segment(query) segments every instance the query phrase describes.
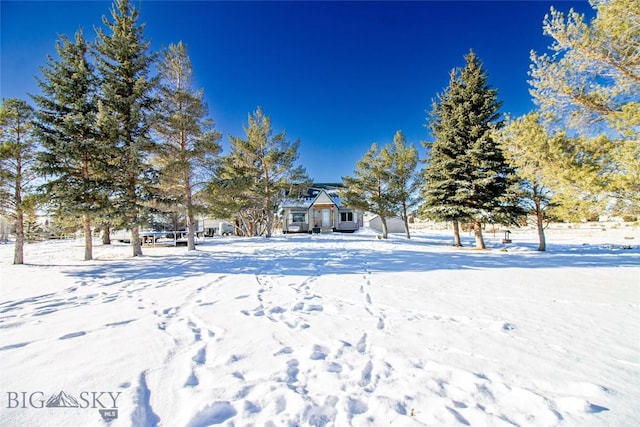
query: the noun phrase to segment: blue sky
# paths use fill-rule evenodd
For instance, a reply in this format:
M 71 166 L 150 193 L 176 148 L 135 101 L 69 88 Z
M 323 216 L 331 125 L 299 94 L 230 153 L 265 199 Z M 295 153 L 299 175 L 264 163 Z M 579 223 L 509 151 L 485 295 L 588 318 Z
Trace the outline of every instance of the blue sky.
M 271 118 L 275 133 L 286 129 L 288 140 L 301 140 L 299 161 L 316 182 L 339 182 L 343 176 L 352 174 L 356 164 L 373 142 L 389 143 L 397 130 L 402 130 L 410 142 L 421 148 L 420 142 L 431 138 L 424 126 L 433 98 L 447 86 L 451 68 L 465 65 L 463 57 L 472 48 L 485 65 L 491 85 L 498 89 L 504 112 L 519 116 L 533 109 L 527 81 L 530 50 L 545 51 L 552 40 L 542 34 L 542 20 L 552 5 L 563 12 L 572 8 L 590 17 L 594 14 L 587 1 L 521 1 L 301 2 L 138 1 L 146 37 L 152 41 L 154 50 L 182 40 L 188 46 L 197 86 L 202 88 L 217 129 L 225 135 L 243 136 L 242 127 L 250 113 L 260 105 Z M 102 15 L 109 15 L 110 1 L 13 1 L 1 0 L 0 5 L 0 94 L 2 98 L 15 97 L 28 99 L 28 93 L 38 93 L 35 78 L 48 55 L 55 55 L 55 43 L 59 34 L 72 35 L 82 26 L 87 40 L 95 39 L 94 27 L 102 25 Z

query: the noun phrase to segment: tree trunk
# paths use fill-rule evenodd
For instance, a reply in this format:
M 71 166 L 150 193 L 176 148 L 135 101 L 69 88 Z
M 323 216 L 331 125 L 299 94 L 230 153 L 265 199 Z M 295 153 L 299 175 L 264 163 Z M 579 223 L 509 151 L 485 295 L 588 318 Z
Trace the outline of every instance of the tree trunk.
M 382 237 L 383 239 L 387 239 L 388 237 L 388 229 L 387 225 L 386 218 L 382 216 L 380 216 L 382 228 Z
M 266 217 L 266 237 L 270 237 L 272 236 L 273 218 L 273 212 L 269 210 L 267 210 Z
M 269 187 L 265 188 L 266 196 L 264 203 L 263 212 L 263 216 L 266 220 L 266 237 L 272 237 L 273 217 L 273 211 L 271 208 L 271 203 L 270 192 Z M 267 170 L 266 173 L 267 182 L 269 182 L 269 175 Z
M 409 227 L 409 223 L 406 203 L 403 202 L 402 207 L 403 211 L 402 215 L 407 239 L 411 239 Z
M 459 223 L 458 221 L 453 221 L 454 241 L 453 245 L 456 247 L 462 247 L 461 240 L 460 236 Z
M 476 243 L 476 249 L 486 249 L 482 233 L 482 224 L 480 221 L 476 220 L 473 223 L 475 239 Z
M 24 262 L 24 219 L 22 210 L 18 209 L 16 212 L 16 221 L 15 225 L 16 233 L 16 237 L 14 249 L 14 264 L 23 264 Z
M 111 244 L 110 233 L 110 225 L 106 224 L 102 226 L 104 227 L 103 228 L 102 243 L 104 245 L 109 245 Z
M 89 215 L 85 213 L 82 217 L 83 230 L 85 243 L 84 250 L 84 261 L 92 260 L 92 242 L 91 221 Z M 89 162 L 86 151 L 83 155 L 82 170 L 82 176 L 85 181 L 88 181 L 90 176 L 89 171 Z
M 195 239 L 196 225 L 194 215 L 194 211 L 191 198 L 190 189 L 187 196 L 186 211 L 187 239 L 187 250 L 191 251 L 195 250 Z
M 544 215 L 540 205 L 539 201 L 536 201 L 535 203 L 537 226 L 539 241 L 538 251 L 546 251 L 546 241 L 544 231 Z
M 186 220 L 187 226 L 187 251 L 191 251 L 195 250 L 195 226 L 196 226 L 192 209 L 187 209 L 187 216 Z
M 87 214 L 83 214 L 82 217 L 84 237 L 85 242 L 84 253 L 84 261 L 92 260 L 92 238 L 91 223 L 90 218 Z
M 139 232 L 139 227 L 136 223 L 136 225 L 132 225 L 131 232 L 131 238 L 132 256 L 134 257 L 143 255 L 142 252 L 140 237 Z

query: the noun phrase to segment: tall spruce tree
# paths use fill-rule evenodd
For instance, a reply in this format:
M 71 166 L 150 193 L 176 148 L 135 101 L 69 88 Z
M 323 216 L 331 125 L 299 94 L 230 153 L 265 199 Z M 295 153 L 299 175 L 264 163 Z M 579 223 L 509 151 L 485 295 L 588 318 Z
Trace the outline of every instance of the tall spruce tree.
M 464 149 L 464 145 L 453 127 L 456 105 L 462 101 L 459 95 L 460 82 L 455 69 L 450 72 L 450 80 L 448 88 L 433 101 L 432 110 L 428 118 L 427 126 L 435 140 L 422 143 L 428 151 L 427 166 L 424 170 L 424 180 L 421 195 L 423 203 L 419 210 L 425 217 L 436 220 L 452 222 L 454 234 L 454 246 L 462 246 L 459 231 L 459 222 L 468 220 L 466 214 L 460 205 L 460 198 L 457 193 L 458 189 L 457 183 L 463 178 L 465 166 L 462 156 Z
M 390 157 L 381 150 L 376 142 L 371 147 L 357 163 L 353 176 L 347 176 L 343 178 L 344 189 L 341 193 L 345 205 L 351 207 L 374 213 L 380 217 L 382 228 L 382 238 L 387 239 L 388 233 L 387 218 L 397 215 L 398 211 L 397 199 L 392 188 L 392 170 Z
M 1 101 L 0 110 L 0 213 L 14 220 L 16 240 L 14 250 L 14 264 L 24 264 L 25 220 L 25 215 L 29 212 L 34 210 L 34 205 L 36 201 L 34 183 L 38 175 L 35 170 L 36 144 L 33 131 L 34 109 L 23 100 L 12 98 Z
M 101 79 L 98 121 L 101 138 L 111 145 L 112 191 L 112 202 L 118 215 L 116 219 L 131 230 L 131 244 L 134 257 L 142 254 L 139 230 L 148 213 L 149 201 L 157 197 L 157 172 L 150 163 L 150 154 L 154 149 L 154 145 L 149 135 L 150 115 L 156 103 L 152 93 L 158 78 L 150 78 L 150 69 L 154 61 L 154 55 L 149 53 L 150 42 L 143 37 L 144 24 L 138 24 L 139 13 L 129 0 L 115 0 L 111 9 L 111 21 L 104 15 L 103 20 L 106 31 L 101 28 L 97 29 L 96 58 L 96 66 Z
M 37 133 L 43 148 L 38 157 L 40 172 L 49 178 L 43 187 L 50 203 L 58 216 L 81 218 L 85 243 L 84 260 L 92 260 L 92 220 L 103 210 L 108 201 L 104 189 L 106 173 L 104 166 L 108 160 L 107 153 L 96 133 L 97 115 L 97 79 L 88 57 L 89 47 L 80 29 L 76 34 L 74 42 L 62 34 L 56 45 L 59 60 L 48 57 L 46 65 L 41 67 L 42 77 L 38 81 L 42 94 L 33 97 L 37 105 Z
M 443 221 L 454 221 L 455 245 L 461 245 L 457 222 L 472 222 L 477 248 L 485 249 L 482 228 L 484 222 L 512 222 L 523 212 L 517 205 L 517 192 L 511 192 L 514 173 L 506 162 L 502 151 L 492 135 L 492 131 L 501 126 L 499 109 L 502 103 L 497 99 L 497 90 L 489 86 L 487 75 L 475 53 L 471 51 L 465 56 L 466 64 L 464 68 L 451 70 L 449 86 L 434 102 L 428 122 L 434 141 L 426 144 L 429 151 L 422 195 L 424 200 L 422 211 L 430 218 Z
M 158 65 L 161 80 L 160 89 L 160 101 L 156 112 L 153 129 L 160 136 L 161 144 L 158 151 L 157 160 L 161 165 L 160 176 L 161 187 L 167 192 L 166 196 L 178 203 L 186 213 L 187 237 L 187 250 L 195 250 L 196 212 L 201 209 L 195 198 L 198 189 L 211 180 L 217 157 L 221 149 L 219 142 L 221 134 L 213 129 L 213 121 L 207 118 L 207 107 L 203 100 L 203 90 L 193 90 L 193 73 L 186 46 L 181 42 L 170 45 L 164 52 L 162 58 Z

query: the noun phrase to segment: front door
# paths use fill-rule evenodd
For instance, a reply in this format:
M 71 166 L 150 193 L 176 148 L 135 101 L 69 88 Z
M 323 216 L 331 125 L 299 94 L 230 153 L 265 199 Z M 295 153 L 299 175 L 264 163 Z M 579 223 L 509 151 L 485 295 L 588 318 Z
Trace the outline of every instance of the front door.
M 322 227 L 324 228 L 331 227 L 331 210 L 329 209 L 322 209 Z

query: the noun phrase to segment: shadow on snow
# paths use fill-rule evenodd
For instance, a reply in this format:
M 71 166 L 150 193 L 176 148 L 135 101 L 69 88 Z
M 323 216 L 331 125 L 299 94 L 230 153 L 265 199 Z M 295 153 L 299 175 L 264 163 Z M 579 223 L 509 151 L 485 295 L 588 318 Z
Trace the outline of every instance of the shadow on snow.
M 217 239 L 199 246 L 200 250 L 188 253 L 182 252 L 178 255 L 168 255 L 143 257 L 135 260 L 111 261 L 67 271 L 67 274 L 85 279 L 100 279 L 117 278 L 117 284 L 127 280 L 154 279 L 173 277 L 189 277 L 207 274 L 248 274 L 314 276 L 336 274 L 359 274 L 363 272 L 423 272 L 441 270 L 516 268 L 629 267 L 640 265 L 640 252 L 637 247 L 631 250 L 625 250 L 612 245 L 550 245 L 547 252 L 536 252 L 537 244 L 520 244 L 500 250 L 505 245 L 488 243 L 488 250 L 482 251 L 474 250 L 472 239 L 462 242 L 468 246 L 461 248 L 447 246 L 452 240 L 445 236 L 418 237 L 408 241 L 402 238 L 394 238 L 387 240 L 375 240 L 374 235 L 295 236 L 264 238 L 237 238 Z

